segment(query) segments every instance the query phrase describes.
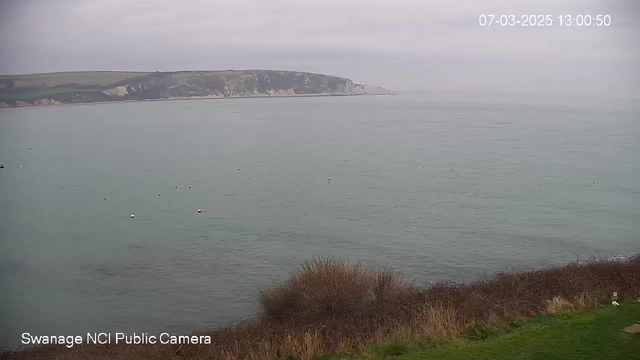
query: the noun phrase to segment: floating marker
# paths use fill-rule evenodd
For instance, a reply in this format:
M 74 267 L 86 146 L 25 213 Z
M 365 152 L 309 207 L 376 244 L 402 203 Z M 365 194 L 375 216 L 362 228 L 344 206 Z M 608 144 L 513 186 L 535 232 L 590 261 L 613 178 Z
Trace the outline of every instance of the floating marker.
M 197 212 L 200 213 L 203 211 L 200 209 L 198 209 Z
M 29 150 L 32 150 L 32 148 L 29 148 Z
M 175 186 L 176 189 L 179 187 Z
M 75 185 L 76 189 L 78 186 L 76 183 Z
M 22 167 L 24 165 L 20 164 L 19 167 Z
M 192 188 L 190 185 L 189 188 Z
M 161 196 L 161 194 L 158 194 L 158 196 Z
M 134 218 L 135 217 L 134 214 L 131 214 L 131 218 Z
M 105 200 L 107 200 L 106 196 L 104 199 Z

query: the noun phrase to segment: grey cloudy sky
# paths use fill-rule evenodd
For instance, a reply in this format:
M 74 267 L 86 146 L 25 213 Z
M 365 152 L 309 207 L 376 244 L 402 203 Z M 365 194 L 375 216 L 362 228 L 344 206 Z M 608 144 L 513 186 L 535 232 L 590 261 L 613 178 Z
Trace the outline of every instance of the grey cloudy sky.
M 349 77 L 355 81 L 379 85 L 397 90 L 414 89 L 597 94 L 640 98 L 640 0 L 476 0 L 438 1 L 416 0 L 254 0 L 215 1 L 195 0 L 26 0 L 18 1 L 0 0 L 0 70 L 1 74 L 85 70 L 139 70 L 143 71 L 241 69 L 252 68 L 309 71 Z M 554 23 L 551 27 L 480 27 L 477 17 L 482 14 L 552 14 Z M 557 18 L 559 14 L 610 14 L 612 21 L 611 27 L 561 27 Z

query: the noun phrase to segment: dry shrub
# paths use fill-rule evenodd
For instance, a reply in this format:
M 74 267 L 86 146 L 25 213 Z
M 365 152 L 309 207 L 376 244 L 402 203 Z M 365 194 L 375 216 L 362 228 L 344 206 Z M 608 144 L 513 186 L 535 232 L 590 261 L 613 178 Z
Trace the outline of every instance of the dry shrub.
M 323 343 L 318 332 L 316 331 L 310 331 L 302 334 L 289 335 L 285 339 L 281 347 L 280 351 L 283 355 L 297 359 L 304 360 L 311 360 L 320 355 L 322 355 L 324 348 Z
M 547 308 L 546 312 L 549 314 L 558 315 L 570 313 L 576 311 L 576 308 L 573 303 L 572 303 L 560 296 L 556 296 L 549 300 L 548 300 L 547 304 Z
M 382 305 L 392 303 L 406 290 L 401 278 L 392 268 L 386 268 L 380 271 L 363 266 L 360 262 L 352 263 L 342 258 L 319 257 L 315 259 L 304 262 L 298 271 L 292 274 L 289 280 L 281 284 L 260 292 L 259 299 L 261 307 L 261 313 L 263 321 L 305 321 L 310 322 L 349 318 L 355 318 L 370 315 L 373 310 L 379 310 Z
M 385 267 L 376 273 L 375 283 L 373 291 L 376 300 L 380 301 L 398 295 L 398 292 L 406 289 L 406 284 L 401 276 L 391 267 Z
M 438 304 L 439 305 L 426 305 L 416 314 L 415 321 L 415 331 L 416 335 L 427 338 L 449 338 L 458 335 L 460 332 L 462 327 L 457 317 L 455 312 L 452 308 L 448 308 Z
M 425 290 L 428 302 L 443 302 L 454 308 L 460 319 L 466 322 L 479 321 L 487 321 L 492 315 L 503 316 L 508 314 L 526 317 L 546 312 L 548 300 L 556 296 L 568 299 L 574 299 L 588 293 L 588 303 L 610 299 L 612 292 L 617 291 L 621 301 L 637 299 L 640 294 L 640 254 L 624 260 L 611 261 L 600 259 L 572 263 L 567 265 L 538 270 L 497 273 L 494 278 L 477 280 L 469 284 L 441 283 Z
M 598 300 L 592 296 L 584 292 L 574 297 L 572 302 L 577 310 L 580 311 L 592 310 L 597 306 Z
M 569 300 L 562 297 L 558 296 L 553 297 L 552 299 L 547 301 L 547 306 L 546 313 L 556 315 L 566 314 L 578 311 L 582 311 L 589 310 L 595 308 L 598 302 L 595 298 L 590 295 L 586 293 L 582 293 Z

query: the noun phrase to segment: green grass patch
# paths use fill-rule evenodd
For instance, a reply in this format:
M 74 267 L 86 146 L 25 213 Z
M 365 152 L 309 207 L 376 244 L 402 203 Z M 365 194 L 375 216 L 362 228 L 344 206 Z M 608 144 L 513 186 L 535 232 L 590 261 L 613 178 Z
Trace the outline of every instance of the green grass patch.
M 95 84 L 106 85 L 111 84 L 135 77 L 142 76 L 150 74 L 150 72 L 131 72 L 109 71 L 82 71 L 78 72 L 68 72 L 46 73 L 8 75 L 0 75 L 0 81 L 10 79 L 14 81 L 15 87 L 52 87 L 72 83 L 80 85 L 97 85 Z
M 469 331 L 476 340 L 466 336 L 441 346 L 420 346 L 416 344 L 398 344 L 382 345 L 372 348 L 368 355 L 360 357 L 326 357 L 331 360 L 344 359 L 378 360 L 382 359 L 405 360 L 428 360 L 432 359 L 445 360 L 479 359 L 496 360 L 539 360 L 556 359 L 561 360 L 640 359 L 640 334 L 633 335 L 622 332 L 622 328 L 640 321 L 640 303 L 627 303 L 617 307 L 602 304 L 596 311 L 558 316 L 545 315 L 537 317 L 523 324 L 512 319 L 505 320 L 512 325 L 508 332 L 498 333 L 485 326 L 478 325 L 471 327 Z
M 72 92 L 80 92 L 99 91 L 99 89 L 81 88 L 53 87 L 49 88 L 45 87 L 45 88 L 32 89 L 19 92 L 11 93 L 0 93 L 0 101 L 23 100 L 34 100 L 51 96 L 58 94 L 62 94 Z

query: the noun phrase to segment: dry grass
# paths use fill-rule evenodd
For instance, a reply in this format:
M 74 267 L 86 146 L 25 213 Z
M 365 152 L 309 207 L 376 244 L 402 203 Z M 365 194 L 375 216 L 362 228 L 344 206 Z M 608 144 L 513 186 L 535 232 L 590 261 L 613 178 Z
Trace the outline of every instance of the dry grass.
M 551 299 L 547 301 L 547 306 L 546 313 L 554 315 L 559 315 L 573 313 L 573 312 L 590 310 L 596 307 L 598 301 L 587 293 L 583 293 L 570 300 L 568 300 L 560 296 L 556 296 Z
M 441 283 L 425 289 L 408 286 L 396 272 L 389 268 L 377 270 L 338 258 L 319 258 L 305 262 L 287 281 L 260 292 L 259 300 L 261 309 L 255 321 L 206 333 L 212 337 L 212 345 L 197 345 L 87 346 L 70 349 L 59 346 L 48 346 L 1 354 L 0 358 L 15 359 L 49 358 L 68 359 L 223 359 L 228 360 L 245 359 L 264 360 L 276 358 L 304 360 L 331 353 L 361 353 L 374 344 L 407 341 L 418 338 L 438 339 L 455 337 L 472 329 L 480 334 L 504 326 L 504 316 L 524 318 L 543 313 L 559 314 L 592 308 L 600 301 L 609 300 L 614 291 L 618 292 L 619 301 L 636 300 L 640 295 L 640 255 L 617 261 L 595 260 L 539 270 L 498 273 L 494 278 L 474 281 L 468 284 Z
M 547 308 L 546 312 L 549 314 L 557 315 L 571 313 L 576 311 L 575 305 L 564 298 L 557 296 L 547 302 Z

